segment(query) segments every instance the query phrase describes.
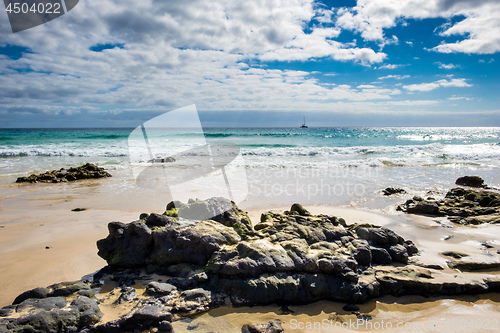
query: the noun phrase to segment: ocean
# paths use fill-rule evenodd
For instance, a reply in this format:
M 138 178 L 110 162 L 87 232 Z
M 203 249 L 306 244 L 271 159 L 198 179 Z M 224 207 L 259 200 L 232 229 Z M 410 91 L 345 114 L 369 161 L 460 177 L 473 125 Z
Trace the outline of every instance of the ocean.
M 285 205 L 295 202 L 318 205 L 334 205 L 383 210 L 393 206 L 394 200 L 381 196 L 380 191 L 387 186 L 402 186 L 412 195 L 440 195 L 453 186 L 456 178 L 465 175 L 479 175 L 491 186 L 500 188 L 500 128 L 398 128 L 368 127 L 359 128 L 203 128 L 204 140 L 215 148 L 229 144 L 233 147 L 225 161 L 244 173 L 224 174 L 226 185 L 236 184 L 238 201 L 244 206 Z M 2 129 L 0 133 L 0 185 L 11 184 L 17 177 L 40 171 L 76 166 L 88 162 L 98 164 L 118 176 L 108 186 L 128 187 L 131 191 L 139 183 L 125 180 L 134 180 L 148 164 L 150 157 L 174 155 L 185 163 L 161 164 L 162 170 L 168 169 L 169 179 L 185 177 L 185 170 L 201 163 L 206 150 L 195 149 L 200 145 L 200 134 L 198 130 L 180 129 L 148 133 L 154 151 L 131 145 L 129 139 L 133 129 Z M 191 183 L 193 191 L 187 196 L 210 195 L 210 189 L 218 187 L 207 181 L 206 171 L 199 182 Z M 157 185 L 152 191 L 163 189 Z M 236 151 L 238 159 L 231 157 Z M 184 186 L 184 191 L 192 189 Z

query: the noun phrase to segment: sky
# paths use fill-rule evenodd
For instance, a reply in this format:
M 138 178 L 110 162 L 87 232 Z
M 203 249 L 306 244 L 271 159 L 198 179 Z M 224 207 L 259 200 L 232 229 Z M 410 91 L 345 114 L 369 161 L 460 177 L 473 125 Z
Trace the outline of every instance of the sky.
M 224 0 L 98 0 L 80 0 L 77 6 L 59 18 L 28 30 L 12 33 L 7 15 L 3 8 L 0 14 L 0 128 L 19 127 L 134 127 L 164 112 L 195 104 L 204 126 L 271 127 L 300 126 L 304 116 L 309 126 L 500 126 L 500 2 L 496 0 Z

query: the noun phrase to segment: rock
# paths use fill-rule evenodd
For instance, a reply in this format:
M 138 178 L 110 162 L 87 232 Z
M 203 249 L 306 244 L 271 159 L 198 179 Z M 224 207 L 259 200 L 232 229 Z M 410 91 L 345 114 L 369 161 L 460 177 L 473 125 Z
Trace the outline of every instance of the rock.
M 173 331 L 173 328 L 171 323 L 167 321 L 161 321 L 158 328 L 160 333 L 161 332 L 169 333 Z
M 446 195 L 445 199 L 441 200 L 426 200 L 422 199 L 416 200 L 416 198 L 408 200 L 405 203 L 398 206 L 398 210 L 410 213 L 437 216 L 448 216 L 449 220 L 457 224 L 470 225 L 485 224 L 483 223 L 495 224 L 500 223 L 500 194 L 496 192 L 461 188 L 452 188 Z
M 148 163 L 171 163 L 176 161 L 176 159 L 175 158 L 170 156 L 166 157 L 162 157 L 160 156 L 158 157 L 157 157 L 148 161 Z
M 35 310 L 45 310 L 49 311 L 56 308 L 62 308 L 66 306 L 66 300 L 62 297 L 48 297 L 41 299 L 28 299 L 19 304 L 16 309 L 16 312 L 27 311 L 28 309 Z
M 11 315 L 16 310 L 16 306 L 14 305 L 8 305 L 10 306 L 6 306 L 0 309 L 0 317 L 7 317 Z
M 94 325 L 101 319 L 102 315 L 96 302 L 84 296 L 78 296 L 69 306 L 63 297 L 51 297 L 43 299 L 29 299 L 25 301 L 18 306 L 18 311 L 26 311 L 30 308 L 34 309 L 12 321 L 8 324 L 8 332 L 26 332 L 41 333 L 74 332 L 79 331 L 86 327 Z M 0 331 L 2 331 L 2 326 L 0 322 Z
M 162 227 L 166 226 L 171 225 L 175 222 L 174 218 L 169 216 L 152 213 L 145 218 L 146 225 L 150 228 L 158 227 Z
M 176 225 L 156 230 L 152 234 L 152 238 L 153 246 L 146 261 L 151 264 L 160 265 L 168 265 L 184 263 L 190 263 L 198 265 L 205 265 L 214 252 L 218 250 L 224 245 L 230 245 L 235 244 L 241 239 L 234 229 L 223 225 L 218 222 L 209 220 L 196 223 L 195 225 L 178 228 Z
M 76 212 L 86 211 L 88 209 L 86 208 L 74 208 L 76 209 L 72 209 L 71 211 Z
M 403 188 L 395 187 L 389 187 L 385 189 L 381 192 L 386 196 L 388 196 L 398 194 L 403 194 L 408 193 Z
M 230 297 L 232 302 L 236 305 L 284 303 L 289 304 L 306 304 L 321 300 L 328 300 L 352 303 L 361 303 L 374 296 L 369 288 L 363 287 L 358 283 L 327 274 L 309 274 L 305 273 L 299 274 L 293 274 L 279 273 L 271 275 L 264 275 L 259 277 L 244 279 L 234 279 L 227 278 L 219 279 L 217 284 L 214 288 L 224 290 Z
M 242 332 L 245 333 L 279 333 L 284 332 L 284 331 L 281 325 L 281 321 L 277 320 L 273 320 L 266 323 L 258 324 L 254 324 L 244 325 L 242 328 Z
M 489 269 L 496 269 L 500 268 L 500 261 L 481 262 L 461 261 L 463 260 L 457 261 L 453 260 L 451 261 L 447 261 L 448 268 L 449 267 L 453 269 L 458 269 L 462 271 L 475 271 Z
M 299 215 L 306 216 L 311 216 L 311 214 L 301 205 L 297 203 L 296 203 L 292 205 L 290 211 L 291 213 L 295 213 Z
M 33 174 L 27 177 L 21 177 L 17 178 L 16 183 L 21 183 L 25 182 L 34 183 L 41 182 L 48 183 L 46 182 L 55 183 L 73 181 L 81 179 L 90 179 L 112 177 L 109 173 L 102 168 L 90 163 L 84 165 L 76 168 L 71 168 L 67 170 L 63 168 L 59 170 L 46 171 L 46 172 L 39 174 Z
M 177 313 L 181 313 L 185 315 L 191 315 L 196 314 L 210 310 L 210 305 L 212 301 L 212 292 L 201 288 L 198 288 L 185 291 L 180 294 L 180 299 L 176 301 L 173 305 L 172 312 Z
M 86 283 L 81 281 L 73 281 L 69 282 L 64 282 L 52 285 L 48 287 L 51 291 L 48 296 L 68 296 L 77 292 L 84 290 L 90 290 L 90 286 Z
M 393 261 L 394 261 L 402 263 L 407 263 L 408 261 L 408 254 L 407 250 L 403 245 L 399 244 L 395 244 L 388 247 L 387 250 L 391 257 Z
M 201 266 L 192 264 L 185 263 L 181 263 L 179 264 L 171 265 L 166 269 L 165 273 L 170 276 L 177 277 L 186 278 L 191 274 L 201 269 Z
M 121 304 L 127 302 L 129 302 L 137 298 L 139 296 L 138 295 L 133 287 L 123 286 L 120 291 L 122 293 L 121 294 L 117 300 L 116 299 L 115 304 Z
M 177 287 L 167 283 L 153 282 L 152 282 L 148 284 L 147 289 L 147 293 L 151 295 L 158 296 L 166 296 L 173 292 L 177 290 Z
M 414 214 L 426 215 L 437 216 L 441 215 L 439 207 L 437 203 L 432 201 L 422 200 L 424 201 L 420 201 L 414 205 L 410 206 L 407 207 L 407 213 Z
M 31 298 L 35 299 L 39 299 L 47 297 L 50 292 L 51 291 L 47 288 L 35 288 L 28 291 L 24 292 L 15 298 L 13 304 L 19 304 L 25 300 Z
M 113 266 L 132 267 L 143 265 L 152 250 L 153 242 L 152 232 L 146 224 L 137 221 L 129 224 L 125 224 L 120 222 L 112 222 L 108 224 L 109 233 L 108 238 L 97 241 L 98 253 L 99 256 L 108 261 L 108 264 Z
M 242 211 L 232 202 L 224 198 L 216 197 L 203 201 L 193 201 L 187 204 L 183 204 L 179 207 L 176 207 L 178 216 L 186 219 L 199 220 L 210 219 L 232 228 L 243 238 L 245 238 L 253 235 L 253 228 L 250 219 L 246 213 Z
M 89 298 L 84 296 L 78 296 L 71 304 L 71 306 L 76 307 L 79 313 L 79 325 L 77 326 L 83 327 L 90 326 L 100 321 L 102 314 L 95 300 Z
M 181 227 L 177 222 L 162 228 L 150 229 L 145 223 L 133 222 L 127 225 L 119 222 L 113 222 L 108 225 L 110 233 L 107 238 L 96 242 L 99 250 L 98 255 L 107 260 L 109 265 L 124 267 L 136 267 L 148 264 L 161 266 L 182 263 L 191 263 L 204 266 L 213 253 L 223 245 L 236 243 L 241 239 L 234 229 L 225 226 L 218 222 L 212 221 L 202 221 L 189 226 Z
M 473 187 L 482 188 L 480 187 L 484 187 L 487 185 L 484 185 L 484 181 L 481 177 L 475 176 L 465 176 L 457 179 L 455 183 L 457 185 Z
M 369 241 L 373 244 L 379 245 L 394 244 L 399 244 L 404 242 L 403 238 L 391 230 L 383 227 L 379 227 L 367 225 L 361 225 L 351 227 L 356 230 L 357 235 L 361 238 Z
M 116 320 L 104 323 L 93 327 L 86 332 L 91 333 L 110 333 L 133 332 L 142 332 L 149 331 L 153 332 L 153 327 L 166 327 L 172 320 L 172 316 L 170 312 L 166 310 L 163 306 L 147 304 L 148 303 L 138 304 L 138 309 L 134 310 L 127 314 Z M 167 329 L 165 332 L 169 332 Z
M 388 251 L 386 249 L 382 248 L 375 247 L 371 247 L 372 259 L 373 264 L 387 265 L 392 263 L 392 258 Z
M 230 246 L 226 246 L 220 249 L 211 259 L 208 266 L 211 273 L 226 275 L 233 275 L 254 276 L 269 272 L 280 272 L 293 270 L 295 266 L 293 261 L 287 254 L 286 250 L 280 245 L 273 244 L 269 241 L 264 239 L 250 242 L 240 242 L 236 247 Z
M 460 259 L 464 257 L 465 257 L 469 256 L 466 254 L 454 251 L 447 251 L 440 253 L 445 256 L 451 257 L 456 259 Z
M 144 325 L 146 322 L 146 327 L 154 325 L 157 326 L 161 322 L 165 321 L 170 322 L 172 321 L 172 317 L 171 313 L 164 308 L 159 306 L 149 305 L 145 305 L 147 306 L 142 307 L 133 313 L 131 317 L 126 320 L 127 324 L 131 326 L 135 326 L 134 323 L 140 323 Z

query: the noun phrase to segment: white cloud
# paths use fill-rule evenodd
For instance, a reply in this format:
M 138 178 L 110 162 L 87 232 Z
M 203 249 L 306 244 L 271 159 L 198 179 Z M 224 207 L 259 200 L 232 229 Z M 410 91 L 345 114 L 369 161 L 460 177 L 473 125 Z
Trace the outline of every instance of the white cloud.
M 439 62 L 435 63 L 438 65 L 440 69 L 446 69 L 448 70 L 458 68 L 458 66 L 454 64 L 446 64 Z
M 355 43 L 342 43 L 335 40 L 340 33 L 340 28 L 316 26 L 306 33 L 306 25 L 315 20 L 326 25 L 332 12 L 313 6 L 313 0 L 259 0 L 243 2 L 224 0 L 179 2 L 175 0 L 101 0 L 99 1 L 81 1 L 77 7 L 65 16 L 41 26 L 15 34 L 0 34 L 0 45 L 10 44 L 28 47 L 33 51 L 18 60 L 0 57 L 0 71 L 3 75 L 0 96 L 2 109 L 14 112 L 43 112 L 56 114 L 65 111 L 75 113 L 120 110 L 166 110 L 195 103 L 202 110 L 263 110 L 306 109 L 316 105 L 320 109 L 328 109 L 328 101 L 365 101 L 387 99 L 400 91 L 396 89 L 358 88 L 335 85 L 328 87 L 312 77 L 311 73 L 294 70 L 278 70 L 264 69 L 254 63 L 261 61 L 303 61 L 324 58 L 361 63 L 366 65 L 383 61 L 387 54 L 367 48 L 356 47 Z M 107 43 L 123 43 L 125 47 L 96 52 L 88 50 L 92 46 Z
M 396 69 L 402 66 L 403 65 L 389 64 L 384 64 L 386 65 L 379 66 L 378 69 Z
M 440 35 L 444 37 L 455 36 L 463 36 L 464 39 L 455 43 L 442 43 L 431 50 L 443 53 L 459 52 L 464 53 L 490 54 L 500 51 L 500 25 L 498 21 L 498 14 L 500 10 L 500 2 L 496 0 L 467 1 L 463 0 L 358 0 L 357 5 L 348 9 L 344 8 L 338 11 L 337 25 L 343 28 L 360 32 L 364 39 L 370 41 L 379 41 L 383 46 L 387 39 L 384 35 L 384 30 L 396 26 L 399 20 L 406 18 L 416 19 L 466 17 L 462 21 L 445 25 Z
M 410 75 L 389 75 L 381 77 L 377 78 L 380 80 L 387 79 L 393 79 L 400 80 L 408 78 L 410 78 Z
M 335 13 L 331 10 L 329 10 L 322 8 L 321 8 L 317 10 L 316 13 L 315 19 L 319 22 L 324 24 L 327 23 L 332 23 L 332 17 L 334 14 Z
M 408 85 L 404 85 L 403 88 L 410 91 L 415 91 L 426 92 L 434 90 L 440 87 L 471 87 L 472 85 L 467 83 L 465 79 L 461 78 L 459 79 L 448 79 L 450 80 L 443 79 L 435 82 L 429 83 L 414 84 Z
M 319 58 L 330 57 L 335 60 L 346 61 L 357 61 L 363 64 L 377 63 L 382 61 L 386 58 L 386 54 L 381 52 L 377 53 L 371 49 L 367 48 L 347 47 L 343 44 L 332 40 L 340 34 L 340 30 L 335 28 L 316 28 L 309 34 L 302 33 L 298 35 L 293 39 L 287 42 L 283 47 L 274 49 L 259 56 L 260 59 L 266 61 L 303 61 L 315 58 Z
M 464 100 L 469 101 L 473 100 L 472 98 L 460 96 L 455 96 L 455 95 L 447 99 L 455 101 L 456 100 Z

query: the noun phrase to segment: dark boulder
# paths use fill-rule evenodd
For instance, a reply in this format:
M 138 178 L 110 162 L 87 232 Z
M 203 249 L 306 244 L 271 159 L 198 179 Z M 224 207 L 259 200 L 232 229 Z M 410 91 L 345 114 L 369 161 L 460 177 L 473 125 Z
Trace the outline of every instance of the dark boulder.
M 474 187 L 480 188 L 485 187 L 484 181 L 481 177 L 475 176 L 464 176 L 459 178 L 458 178 L 455 183 L 457 185 L 465 186 Z
M 388 196 L 398 194 L 403 194 L 408 193 L 403 188 L 395 187 L 389 187 L 385 189 L 381 192 L 386 196 Z
M 162 296 L 166 296 L 177 290 L 177 287 L 167 283 L 156 282 L 152 281 L 154 282 L 149 283 L 146 290 L 149 295 L 157 296 L 161 297 Z
M 176 221 L 175 220 L 174 218 L 169 216 L 153 213 L 144 218 L 146 225 L 150 228 L 167 226 L 172 224 Z
M 145 223 L 137 221 L 129 224 L 125 224 L 120 222 L 112 222 L 108 224 L 109 233 L 108 238 L 97 241 L 98 253 L 99 256 L 108 261 L 109 265 L 115 266 L 132 267 L 144 265 L 148 256 L 152 250 L 153 242 L 152 232 Z
M 436 202 L 423 200 L 419 202 L 414 205 L 408 206 L 407 209 L 407 213 L 413 214 L 428 215 L 437 216 L 441 215 L 440 209 L 438 204 Z
M 49 288 L 45 288 L 39 287 L 40 288 L 35 288 L 28 291 L 24 292 L 15 298 L 13 304 L 18 304 L 30 298 L 37 299 L 39 299 L 47 297 L 50 292 Z
M 63 297 L 54 297 L 36 300 L 30 299 L 26 300 L 17 307 L 19 311 L 26 310 L 30 308 L 34 309 L 14 320 L 8 326 L 9 330 L 5 332 L 53 333 L 66 332 L 76 332 L 82 330 L 83 328 L 92 326 L 99 322 L 102 316 L 96 301 L 83 296 L 78 296 L 71 304 L 67 304 Z M 3 329 L 0 324 L 0 331 Z
M 386 249 L 377 247 L 371 247 L 372 260 L 373 264 L 387 265 L 392 263 L 392 258 L 388 251 Z

